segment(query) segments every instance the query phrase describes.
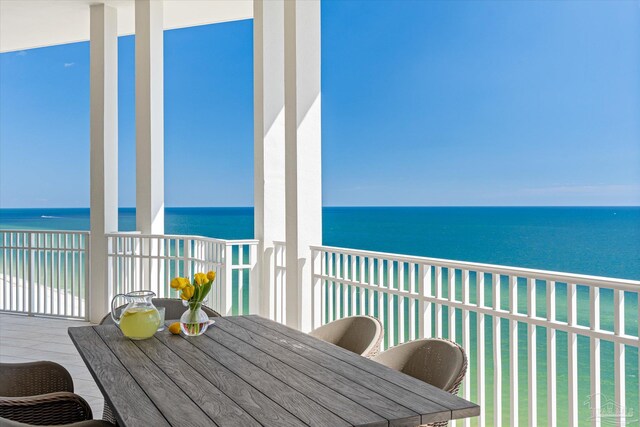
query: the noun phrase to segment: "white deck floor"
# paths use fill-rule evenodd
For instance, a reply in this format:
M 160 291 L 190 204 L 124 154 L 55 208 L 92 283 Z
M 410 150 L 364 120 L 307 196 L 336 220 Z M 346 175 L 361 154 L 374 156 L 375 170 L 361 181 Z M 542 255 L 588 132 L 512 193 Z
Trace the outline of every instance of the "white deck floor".
M 73 378 L 75 392 L 83 397 L 91 405 L 94 419 L 102 418 L 103 398 L 85 365 L 68 336 L 67 327 L 90 325 L 87 322 L 36 317 L 29 317 L 22 315 L 0 314 L 0 362 L 9 363 L 20 363 L 45 360 L 53 361 L 62 365 L 69 371 Z

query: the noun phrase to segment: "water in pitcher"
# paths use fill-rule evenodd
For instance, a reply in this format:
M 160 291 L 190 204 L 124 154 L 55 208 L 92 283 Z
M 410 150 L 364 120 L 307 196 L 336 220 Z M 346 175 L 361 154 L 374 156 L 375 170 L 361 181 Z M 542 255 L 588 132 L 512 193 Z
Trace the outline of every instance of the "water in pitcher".
M 160 317 L 158 311 L 153 308 L 147 308 L 141 307 L 139 308 L 132 308 L 125 311 L 122 315 L 119 326 L 124 335 L 132 339 L 145 339 L 153 335 L 158 328 L 160 321 Z

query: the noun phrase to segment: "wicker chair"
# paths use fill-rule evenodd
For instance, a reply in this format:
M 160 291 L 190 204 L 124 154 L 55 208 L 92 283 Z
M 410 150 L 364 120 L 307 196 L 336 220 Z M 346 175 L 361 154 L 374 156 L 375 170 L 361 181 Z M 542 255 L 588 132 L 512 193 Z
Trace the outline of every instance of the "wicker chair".
M 464 349 L 456 343 L 450 340 L 435 338 L 428 338 L 409 342 L 389 349 L 376 356 L 373 360 L 430 384 L 454 395 L 458 393 L 462 381 L 467 371 L 467 359 Z M 431 424 L 435 426 L 448 426 L 448 420 Z
M 0 425 L 5 426 L 42 425 L 66 425 L 84 421 L 84 426 L 107 426 L 111 424 L 93 420 L 90 406 L 83 398 L 73 393 L 73 381 L 68 371 L 57 363 L 45 361 L 24 363 L 0 363 Z M 90 420 L 94 424 L 86 424 Z
M 372 358 L 379 353 L 379 349 L 383 338 L 384 331 L 382 325 L 378 319 L 368 316 L 351 316 L 331 322 L 316 329 L 310 333 L 311 336 L 333 344 L 368 358 Z
M 171 298 L 155 298 L 151 300 L 157 308 L 161 307 L 165 308 L 165 319 L 179 319 L 181 315 L 188 309 L 183 305 L 182 300 Z M 203 305 L 202 310 L 210 317 L 222 317 L 219 313 L 210 308 Z M 101 325 L 110 324 L 114 323 L 111 317 L 111 313 L 108 313 L 100 322 Z M 117 308 L 116 312 L 121 311 L 127 305 L 124 305 Z

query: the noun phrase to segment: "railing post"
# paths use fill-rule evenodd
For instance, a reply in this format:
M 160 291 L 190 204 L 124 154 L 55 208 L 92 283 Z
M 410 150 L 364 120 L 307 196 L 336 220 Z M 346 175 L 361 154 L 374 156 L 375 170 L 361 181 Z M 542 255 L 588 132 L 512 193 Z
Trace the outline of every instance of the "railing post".
M 249 263 L 250 267 L 249 296 L 249 310 L 250 314 L 261 314 L 260 310 L 261 304 L 261 298 L 263 298 L 263 290 L 261 287 L 260 279 L 261 277 L 260 266 L 257 261 L 258 257 L 258 245 L 254 243 L 249 245 Z
M 573 332 L 567 332 L 567 346 L 568 356 L 567 360 L 568 368 L 568 412 L 570 425 L 577 425 L 579 421 L 578 418 L 578 336 Z M 568 325 L 575 327 L 577 324 L 577 291 L 575 283 L 567 283 L 567 309 L 568 313 L 567 320 Z
M 311 273 L 312 295 L 311 307 L 313 323 L 312 328 L 316 328 L 322 325 L 322 316 L 322 294 L 321 279 L 315 277 L 321 274 L 321 252 L 312 248 L 311 255 Z
M 486 392 L 485 345 L 485 315 L 482 313 L 477 313 L 477 337 L 476 341 L 478 346 L 477 353 L 477 403 L 481 408 L 485 408 L 486 402 Z M 485 308 L 485 276 L 483 271 L 476 271 L 476 281 L 477 303 L 478 307 Z M 478 427 L 484 427 L 486 424 L 486 411 L 483 409 L 478 418 Z
M 600 376 L 601 370 L 600 341 L 598 338 L 590 337 L 590 399 L 591 423 L 592 427 L 598 427 L 601 425 L 599 416 L 601 404 L 601 383 Z M 590 287 L 589 297 L 590 299 L 590 330 L 595 331 L 600 329 L 600 292 L 598 287 Z M 640 310 L 640 304 L 638 304 L 638 310 Z M 637 319 L 640 319 L 640 311 Z
M 190 266 L 191 250 L 190 239 L 184 237 L 183 242 L 183 275 L 191 281 L 192 277 L 192 272 Z M 176 272 L 176 276 L 180 273 Z
M 625 344 L 618 342 L 614 342 L 614 393 L 616 408 L 621 408 L 624 412 L 626 401 L 626 371 Z M 625 334 L 625 323 L 624 319 L 625 307 L 625 294 L 623 290 L 616 289 L 613 293 L 614 299 L 614 333 L 617 338 Z M 618 419 L 619 425 L 626 425 L 624 414 L 620 414 L 622 418 Z
M 448 298 L 449 302 L 454 302 L 456 299 L 456 290 L 455 275 L 456 277 L 455 269 L 449 266 L 448 270 L 448 274 L 447 278 L 448 282 Z M 453 306 L 449 306 L 448 311 L 448 325 L 449 329 L 448 334 L 448 338 L 453 341 L 456 341 L 456 310 Z
M 538 425 L 537 416 L 537 350 L 537 328 L 535 324 L 529 322 L 528 327 L 528 386 L 529 394 L 528 398 L 529 408 L 529 426 L 534 427 Z M 536 317 L 536 280 L 528 277 L 527 282 L 527 314 L 530 320 Z
M 471 341 L 470 314 L 468 310 L 464 309 L 462 311 L 462 345 L 469 354 L 471 350 L 470 345 Z M 463 304 L 468 305 L 469 301 L 470 274 L 469 270 L 465 269 L 462 272 L 462 296 Z M 470 400 L 471 396 L 471 384 L 472 366 L 469 366 L 467 375 L 463 378 L 463 391 L 462 395 L 464 399 Z M 463 422 L 464 427 L 469 427 L 471 420 L 467 417 Z
M 221 289 L 221 299 L 220 303 L 221 313 L 223 316 L 228 315 L 232 315 L 232 308 L 233 304 L 232 297 L 233 262 L 232 258 L 233 252 L 233 246 L 225 243 L 224 248 L 224 267 L 223 274 L 224 280 Z
M 502 357 L 501 334 L 501 318 L 496 314 L 493 315 L 493 355 L 494 387 L 494 426 L 502 426 Z M 499 274 L 492 273 L 492 282 L 493 308 L 497 313 L 500 309 L 500 302 L 501 294 L 500 290 L 501 282 Z
M 432 291 L 431 280 L 431 266 L 420 263 L 419 266 L 418 284 L 419 306 L 418 336 L 413 338 L 415 339 L 431 337 L 432 333 L 432 320 L 431 316 L 432 312 L 431 305 L 433 304 L 429 301 L 425 301 L 425 297 L 430 296 Z
M 85 317 L 84 315 L 85 320 L 90 320 L 92 315 L 91 310 L 92 293 L 93 291 L 90 283 L 92 275 L 91 266 L 91 242 L 92 238 L 90 233 L 86 233 L 85 250 L 85 259 L 84 280 L 83 287 L 84 285 L 85 303 L 84 301 L 85 307 Z
M 557 394 L 556 381 L 557 371 L 556 348 L 556 329 L 551 327 L 547 327 L 547 406 L 548 410 L 547 423 L 549 427 L 553 427 L 557 426 Z M 556 318 L 556 303 L 555 282 L 547 279 L 546 299 L 547 297 L 547 318 L 548 322 L 555 322 Z
M 107 275 L 107 300 L 110 301 L 117 292 L 114 292 L 114 288 L 116 281 L 114 277 L 115 273 L 113 264 L 110 259 L 110 254 L 116 255 L 114 249 L 114 245 L 113 243 L 114 237 L 106 235 L 107 248 L 105 261 L 106 265 Z
M 435 307 L 435 338 L 442 338 L 442 331 L 443 315 L 442 304 L 440 300 L 442 299 L 442 266 L 436 266 L 435 275 L 435 297 L 439 300 Z
M 34 280 L 33 273 L 35 270 L 35 260 L 33 256 L 32 252 L 35 246 L 33 241 L 34 235 L 33 233 L 28 233 L 28 248 L 27 252 L 28 274 L 28 282 L 29 284 L 27 288 L 29 293 L 28 298 L 28 315 L 31 316 L 33 315 L 33 310 L 35 294 L 34 289 Z
M 515 427 L 519 425 L 519 408 L 518 403 L 519 399 L 518 378 L 518 321 L 514 320 L 509 320 L 509 346 L 510 378 L 510 426 Z M 515 276 L 509 276 L 509 310 L 512 315 L 517 313 L 517 294 L 518 278 Z

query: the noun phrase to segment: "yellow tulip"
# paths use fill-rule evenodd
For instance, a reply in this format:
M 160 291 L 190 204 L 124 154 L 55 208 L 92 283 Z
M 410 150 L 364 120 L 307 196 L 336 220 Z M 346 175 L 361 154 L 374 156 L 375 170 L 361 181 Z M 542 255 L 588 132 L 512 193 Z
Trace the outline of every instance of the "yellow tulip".
M 171 288 L 175 289 L 179 289 L 179 284 L 177 276 L 176 278 L 172 279 L 170 283 Z
M 214 281 L 216 276 L 216 273 L 213 271 L 209 271 L 206 276 L 209 281 Z
M 195 287 L 191 285 L 187 285 L 184 289 L 183 288 L 180 297 L 184 300 L 188 300 L 193 296 L 195 291 Z
M 196 273 L 194 279 L 195 283 L 198 285 L 202 285 L 208 282 L 207 275 L 206 275 L 203 273 Z
M 173 289 L 180 290 L 184 289 L 189 283 L 188 279 L 180 277 L 175 277 L 177 278 L 172 279 L 170 283 L 170 285 Z

